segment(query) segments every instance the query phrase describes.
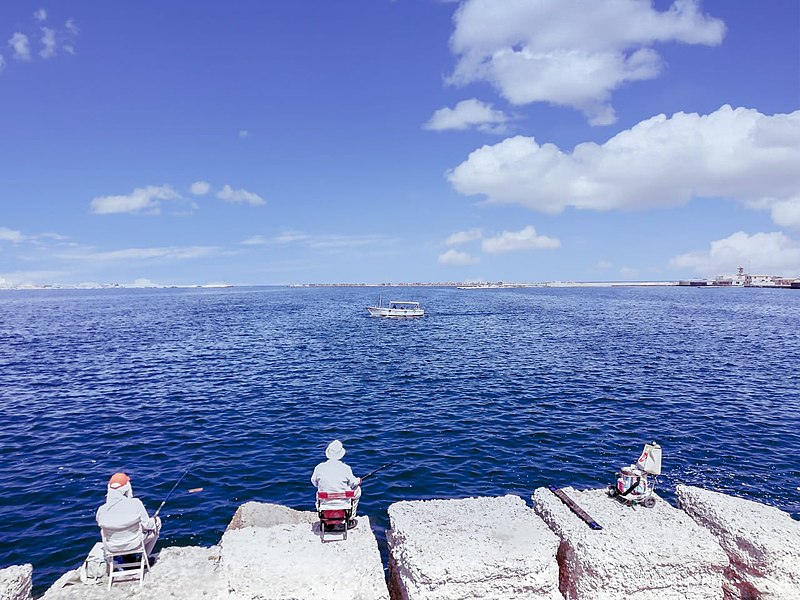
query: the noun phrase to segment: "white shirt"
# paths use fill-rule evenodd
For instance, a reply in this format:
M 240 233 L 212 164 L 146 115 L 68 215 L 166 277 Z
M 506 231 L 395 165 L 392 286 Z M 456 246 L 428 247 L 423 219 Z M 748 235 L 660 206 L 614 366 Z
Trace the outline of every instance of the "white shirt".
M 109 490 L 106 503 L 97 510 L 96 519 L 98 524 L 104 531 L 109 549 L 115 551 L 124 551 L 131 548 L 137 541 L 139 537 L 140 527 L 147 529 L 152 529 L 156 528 L 155 520 L 149 517 L 144 505 L 138 498 L 128 497 L 115 490 Z
M 315 468 L 311 477 L 311 482 L 316 486 L 319 491 L 330 492 L 343 492 L 349 490 L 353 490 L 359 486 L 359 479 L 354 476 L 350 467 L 339 460 L 329 460 L 319 464 Z

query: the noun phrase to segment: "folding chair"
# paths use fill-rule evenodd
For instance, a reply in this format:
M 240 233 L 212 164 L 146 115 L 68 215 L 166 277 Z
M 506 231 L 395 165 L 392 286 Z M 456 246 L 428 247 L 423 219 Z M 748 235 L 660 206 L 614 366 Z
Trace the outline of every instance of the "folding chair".
M 353 504 L 355 493 L 352 489 L 342 492 L 317 492 L 316 499 L 316 505 L 318 514 L 320 521 L 320 532 L 321 542 L 325 542 L 325 536 L 326 532 L 338 533 L 342 535 L 341 540 L 347 540 L 348 522 L 351 518 L 353 514 Z
M 114 579 L 127 579 L 134 575 L 138 572 L 139 586 L 143 586 L 144 570 L 150 570 L 150 562 L 144 542 L 144 531 L 140 525 L 138 534 L 135 540 L 128 544 L 125 550 L 110 550 L 108 540 L 107 531 L 101 527 L 101 536 L 107 568 L 108 582 L 108 590 L 110 590 Z M 114 557 L 127 557 L 133 554 L 140 554 L 140 561 L 115 563 Z

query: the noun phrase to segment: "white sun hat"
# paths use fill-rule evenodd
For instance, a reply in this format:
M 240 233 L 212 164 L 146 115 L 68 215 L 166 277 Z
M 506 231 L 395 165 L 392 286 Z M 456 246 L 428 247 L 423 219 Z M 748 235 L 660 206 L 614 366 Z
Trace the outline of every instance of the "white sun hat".
M 345 450 L 342 444 L 339 440 L 335 440 L 330 443 L 326 449 L 325 454 L 328 459 L 334 460 L 338 460 L 342 458 L 345 454 Z

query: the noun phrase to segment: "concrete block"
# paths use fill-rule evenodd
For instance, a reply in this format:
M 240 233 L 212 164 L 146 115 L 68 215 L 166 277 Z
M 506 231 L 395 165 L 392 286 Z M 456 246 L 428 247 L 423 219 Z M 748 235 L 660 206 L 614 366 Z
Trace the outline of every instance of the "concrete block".
M 722 600 L 724 572 L 729 560 L 713 536 L 684 513 L 657 497 L 654 508 L 630 507 L 608 496 L 605 490 L 578 491 L 568 487 L 564 492 L 602 526 L 603 530 L 593 530 L 547 488 L 538 488 L 533 495 L 535 509 L 561 541 L 557 556 L 561 571 L 561 591 L 568 600 L 626 600 L 632 598 L 656 598 L 660 600 Z
M 115 582 L 111 590 L 107 591 L 105 579 L 100 585 L 88 585 L 80 582 L 76 574 L 68 573 L 57 581 L 43 596 L 42 600 L 160 600 L 168 598 L 190 600 L 219 600 L 228 597 L 219 568 L 220 546 L 213 546 L 209 548 L 197 547 L 169 547 L 162 550 L 150 572 L 145 574 L 144 585 L 140 588 L 137 580 Z
M 691 486 L 679 485 L 676 490 L 679 504 L 695 521 L 714 535 L 730 559 L 730 566 L 727 572 L 726 590 L 730 598 L 746 600 L 800 600 L 800 524 L 787 513 L 766 505 Z
M 296 523 L 304 523 L 311 524 L 319 520 L 315 512 L 299 511 L 281 505 L 251 501 L 239 506 L 226 530 L 241 529 L 247 527 L 261 527 L 265 528 L 280 525 Z
M 267 526 L 249 526 L 229 528 L 222 537 L 222 574 L 231 600 L 318 600 L 322 598 L 333 600 L 388 600 L 389 596 L 376 539 L 371 530 L 368 516 L 359 516 L 357 528 L 349 530 L 347 540 L 321 542 L 315 513 L 301 513 L 280 507 L 273 512 L 269 507 L 274 505 L 265 505 L 256 510 L 261 524 L 272 523 Z M 242 514 L 243 522 L 251 522 L 247 514 Z
M 558 568 L 555 558 L 559 541 L 520 497 L 510 496 L 450 500 L 406 501 L 393 504 L 388 509 L 391 527 L 387 534 L 390 553 L 390 582 L 393 598 L 405 600 L 461 600 L 467 598 L 494 600 L 536 599 L 563 600 L 558 588 Z
M 33 568 L 31 564 L 9 566 L 0 570 L 0 600 L 30 600 L 32 597 L 32 574 Z

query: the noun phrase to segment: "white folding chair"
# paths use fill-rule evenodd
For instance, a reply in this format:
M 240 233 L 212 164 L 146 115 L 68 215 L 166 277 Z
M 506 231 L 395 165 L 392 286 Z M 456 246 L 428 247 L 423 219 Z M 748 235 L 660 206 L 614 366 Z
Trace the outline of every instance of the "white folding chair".
M 144 574 L 145 570 L 150 570 L 150 562 L 144 542 L 144 532 L 140 525 L 137 538 L 123 551 L 113 550 L 109 548 L 108 541 L 105 529 L 101 528 L 101 535 L 107 568 L 108 580 L 108 590 L 110 590 L 114 579 L 129 579 L 138 574 L 139 586 L 143 585 Z M 129 563 L 127 562 L 115 563 L 114 557 L 125 557 L 132 554 L 140 554 L 140 561 Z

